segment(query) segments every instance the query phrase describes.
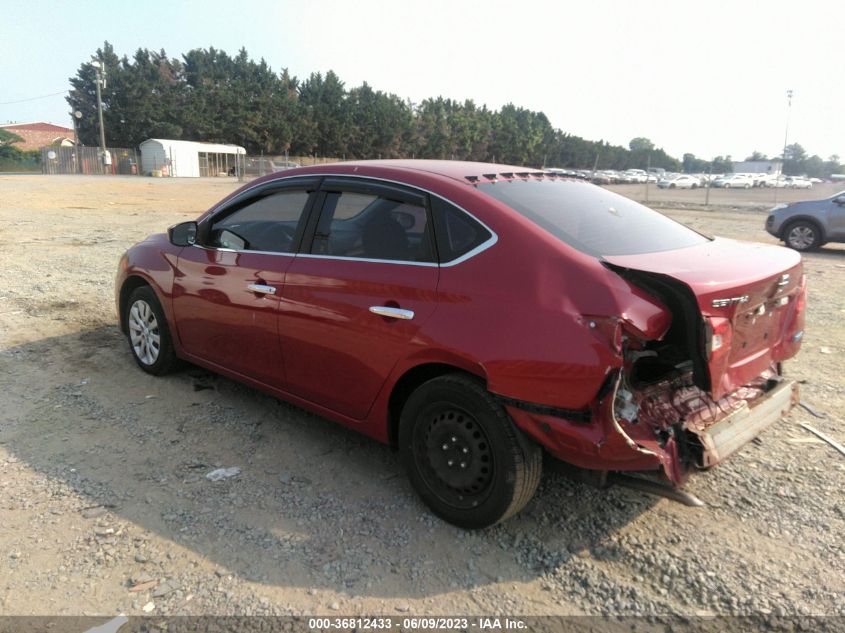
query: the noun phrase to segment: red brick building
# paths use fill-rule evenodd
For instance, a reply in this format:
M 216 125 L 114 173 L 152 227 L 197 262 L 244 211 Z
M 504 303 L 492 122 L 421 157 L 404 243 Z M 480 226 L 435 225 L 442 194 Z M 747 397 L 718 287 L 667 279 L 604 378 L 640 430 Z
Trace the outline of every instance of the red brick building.
M 22 138 L 24 142 L 18 142 L 13 145 L 22 150 L 36 150 L 44 146 L 56 144 L 73 145 L 75 140 L 75 134 L 73 129 L 45 122 L 33 122 L 29 123 L 19 123 L 0 125 L 0 129 L 4 129 Z

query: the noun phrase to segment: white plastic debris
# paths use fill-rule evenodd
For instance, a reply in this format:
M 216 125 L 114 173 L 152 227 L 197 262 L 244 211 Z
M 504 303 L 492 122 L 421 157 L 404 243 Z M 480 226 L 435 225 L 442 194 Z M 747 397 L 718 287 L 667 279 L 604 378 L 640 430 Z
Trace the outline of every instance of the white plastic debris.
M 236 476 L 240 474 L 241 470 L 239 467 L 231 467 L 229 468 L 220 468 L 212 471 L 205 475 L 207 480 L 214 481 L 218 481 Z

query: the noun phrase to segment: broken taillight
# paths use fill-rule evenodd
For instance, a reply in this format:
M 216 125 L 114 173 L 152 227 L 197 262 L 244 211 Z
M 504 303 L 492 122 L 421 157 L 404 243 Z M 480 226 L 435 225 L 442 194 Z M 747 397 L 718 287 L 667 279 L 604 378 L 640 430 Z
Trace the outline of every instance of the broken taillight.
M 730 350 L 732 334 L 732 327 L 729 319 L 720 317 L 709 317 L 708 322 L 710 335 L 707 345 L 708 358 L 711 362 L 728 353 Z

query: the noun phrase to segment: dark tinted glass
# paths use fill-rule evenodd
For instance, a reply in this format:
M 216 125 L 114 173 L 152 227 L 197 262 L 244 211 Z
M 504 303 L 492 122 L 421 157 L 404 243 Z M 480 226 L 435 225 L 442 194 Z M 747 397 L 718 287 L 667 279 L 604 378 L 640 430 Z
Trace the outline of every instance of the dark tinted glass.
M 505 203 L 511 208 L 569 245 L 585 253 L 595 256 L 629 255 L 678 249 L 706 242 L 707 238 L 653 210 L 622 196 L 596 186 L 576 181 L 503 181 L 478 185 L 479 190 Z
M 342 257 L 419 262 L 433 262 L 433 252 L 427 228 L 427 214 L 424 207 L 410 203 L 369 194 L 348 191 L 327 193 L 310 253 Z
M 251 203 L 213 224 L 208 246 L 254 251 L 279 252 L 292 252 L 296 231 L 310 194 L 305 191 L 286 191 L 268 196 Z
M 487 241 L 491 236 L 490 232 L 468 215 L 442 199 L 432 196 L 431 203 L 434 216 L 435 228 L 438 251 L 441 263 L 447 263 L 460 257 Z

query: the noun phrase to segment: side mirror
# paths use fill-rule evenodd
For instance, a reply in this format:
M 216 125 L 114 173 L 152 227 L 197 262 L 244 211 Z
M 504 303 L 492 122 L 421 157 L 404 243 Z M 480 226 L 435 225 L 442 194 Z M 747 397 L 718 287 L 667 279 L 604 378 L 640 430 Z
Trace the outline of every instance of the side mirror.
M 176 246 L 189 246 L 195 244 L 197 233 L 197 223 L 193 221 L 188 221 L 173 226 L 168 229 L 168 237 L 170 242 Z
M 833 202 L 841 206 L 845 205 L 845 195 L 841 195 L 836 197 L 833 199 Z

